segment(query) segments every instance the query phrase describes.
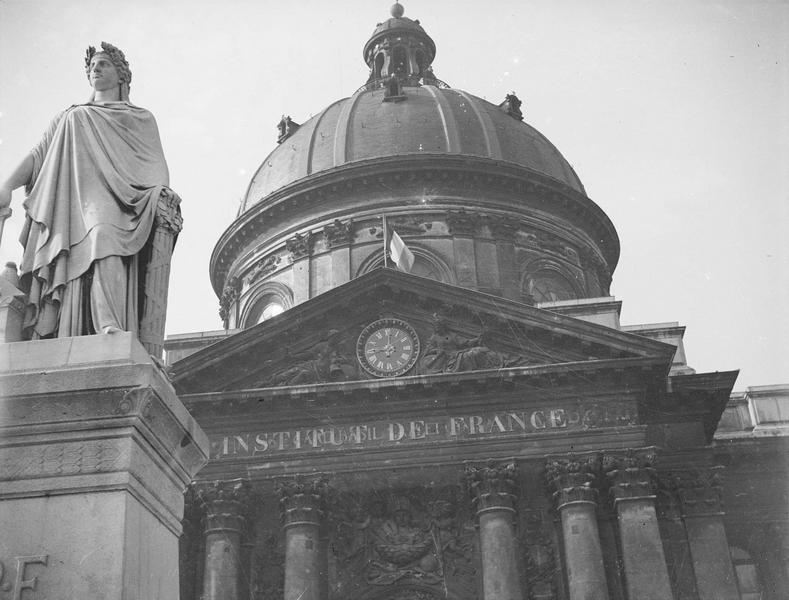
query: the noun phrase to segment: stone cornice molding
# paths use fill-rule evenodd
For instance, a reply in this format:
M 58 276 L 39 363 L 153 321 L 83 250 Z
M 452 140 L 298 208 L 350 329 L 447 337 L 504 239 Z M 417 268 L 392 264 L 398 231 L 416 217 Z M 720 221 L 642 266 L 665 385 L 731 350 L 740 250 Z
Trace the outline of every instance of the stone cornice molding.
M 483 466 L 467 465 L 465 471 L 466 486 L 471 497 L 472 505 L 478 516 L 487 511 L 501 510 L 516 512 L 517 470 L 515 463 L 511 461 L 498 464 L 494 461 L 489 461 Z
M 363 380 L 342 382 L 197 393 L 182 393 L 178 395 L 191 410 L 202 405 L 216 403 L 222 405 L 224 411 L 246 410 L 245 404 L 254 405 L 263 400 L 272 403 L 282 402 L 288 404 L 299 398 L 317 406 L 352 397 L 361 401 L 379 401 L 383 394 L 392 400 L 406 400 L 416 393 L 424 393 L 425 389 L 437 389 L 442 386 L 451 386 L 453 390 L 460 386 L 467 385 L 478 390 L 483 388 L 488 393 L 525 386 L 529 388 L 549 389 L 558 388 L 577 381 L 579 377 L 595 377 L 598 373 L 601 379 L 609 379 L 612 375 L 625 379 L 629 372 L 635 378 L 643 377 L 645 372 L 659 374 L 662 368 L 662 360 L 653 358 L 621 359 L 571 362 L 559 364 L 504 368 L 465 372 L 407 376 L 378 380 Z

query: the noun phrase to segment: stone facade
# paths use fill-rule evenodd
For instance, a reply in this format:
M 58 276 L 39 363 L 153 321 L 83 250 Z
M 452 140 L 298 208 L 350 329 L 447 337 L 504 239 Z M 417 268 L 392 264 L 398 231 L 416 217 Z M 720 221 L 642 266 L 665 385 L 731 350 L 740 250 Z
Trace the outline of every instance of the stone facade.
M 513 92 L 498 106 L 439 81 L 431 69 L 436 43 L 395 4 L 391 19 L 378 25 L 364 51 L 371 77 L 357 92 L 301 124 L 282 119 L 279 144 L 254 175 L 237 217 L 217 243 L 210 266 L 225 331 L 178 337 L 167 348 L 174 385 L 212 443 L 210 462 L 192 484 L 181 544 L 182 599 L 434 600 L 784 598 L 787 594 L 787 489 L 779 473 L 786 473 L 789 389 L 775 386 L 730 396 L 737 372 L 698 373 L 688 365 L 679 323 L 620 325 L 621 303 L 607 295 L 620 248 L 614 228 L 557 149 L 523 120 L 522 103 Z M 415 255 L 410 274 L 385 267 L 384 218 Z

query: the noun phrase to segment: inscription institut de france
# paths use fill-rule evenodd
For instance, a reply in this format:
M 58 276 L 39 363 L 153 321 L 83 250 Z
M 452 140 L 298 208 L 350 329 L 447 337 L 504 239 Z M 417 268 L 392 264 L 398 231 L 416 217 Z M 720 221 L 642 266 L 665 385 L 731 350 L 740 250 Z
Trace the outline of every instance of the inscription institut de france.
M 403 445 L 416 445 L 428 443 L 450 443 L 468 439 L 508 437 L 560 430 L 594 429 L 632 425 L 637 421 L 634 407 L 630 403 L 578 404 L 571 406 L 542 408 L 530 410 L 505 410 L 491 413 L 444 415 L 424 418 L 415 417 L 271 431 L 233 432 L 211 436 L 212 458 L 221 459 L 256 456 L 265 454 L 341 450 L 352 448 L 375 448 Z

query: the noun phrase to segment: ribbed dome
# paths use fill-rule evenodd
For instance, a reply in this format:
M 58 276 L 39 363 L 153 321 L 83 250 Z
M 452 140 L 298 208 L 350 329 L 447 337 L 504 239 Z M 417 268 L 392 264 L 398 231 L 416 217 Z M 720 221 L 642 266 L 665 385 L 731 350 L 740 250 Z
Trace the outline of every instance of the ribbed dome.
M 404 101 L 384 102 L 385 89 L 365 90 L 333 104 L 301 126 L 295 133 L 283 141 L 264 161 L 253 178 L 240 209 L 242 213 L 274 191 L 302 178 L 330 169 L 373 158 L 414 154 L 449 154 L 479 157 L 517 164 L 551 177 L 582 193 L 584 189 L 574 170 L 554 146 L 534 128 L 512 117 L 498 106 L 460 90 L 424 86 L 403 88 Z

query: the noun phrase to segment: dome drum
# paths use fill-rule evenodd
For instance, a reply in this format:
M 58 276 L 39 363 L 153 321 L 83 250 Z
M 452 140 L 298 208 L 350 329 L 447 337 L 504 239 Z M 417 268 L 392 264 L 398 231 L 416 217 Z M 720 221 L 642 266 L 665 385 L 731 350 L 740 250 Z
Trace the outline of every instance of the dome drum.
M 438 204 L 457 210 L 468 207 L 510 215 L 512 222 L 532 222 L 549 229 L 559 228 L 573 233 L 609 273 L 615 268 L 619 251 L 618 239 L 611 223 L 602 211 L 584 195 L 550 178 L 519 166 L 472 157 L 419 155 L 366 161 L 306 178 L 274 193 L 241 215 L 218 242 L 211 259 L 211 274 L 214 287 L 219 295 L 230 276 L 251 260 L 284 245 L 284 240 L 304 231 L 316 231 L 334 219 L 358 221 L 363 214 L 379 216 L 386 211 L 407 206 L 412 210 L 422 210 Z
M 504 211 L 467 212 L 458 206 L 431 204 L 406 211 L 391 209 L 385 210 L 390 227 L 395 229 L 416 256 L 413 274 L 527 303 L 607 295 L 606 269 L 588 237 L 537 218 L 526 219 L 516 213 Z M 382 265 L 383 261 L 383 230 L 378 211 L 367 211 L 351 218 L 317 221 L 306 231 L 279 236 L 235 264 L 229 279 L 237 287 L 229 327 L 243 328 L 256 324 L 268 306 L 276 304 L 286 308 L 303 302 Z

